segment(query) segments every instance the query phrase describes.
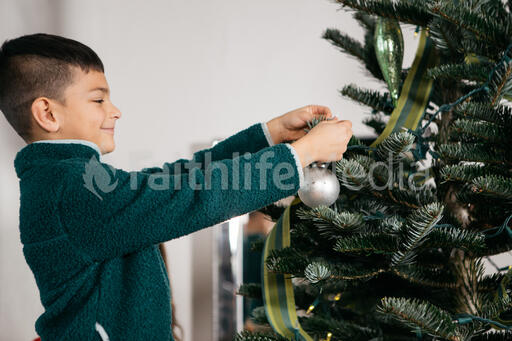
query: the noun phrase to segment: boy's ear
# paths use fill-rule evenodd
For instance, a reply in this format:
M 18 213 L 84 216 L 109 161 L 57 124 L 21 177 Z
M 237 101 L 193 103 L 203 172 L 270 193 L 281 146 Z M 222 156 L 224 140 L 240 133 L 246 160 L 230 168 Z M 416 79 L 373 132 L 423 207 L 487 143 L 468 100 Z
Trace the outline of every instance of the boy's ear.
M 55 115 L 53 111 L 56 107 L 56 103 L 46 97 L 37 97 L 33 102 L 31 108 L 32 116 L 39 127 L 47 132 L 57 132 L 60 127 L 57 115 Z

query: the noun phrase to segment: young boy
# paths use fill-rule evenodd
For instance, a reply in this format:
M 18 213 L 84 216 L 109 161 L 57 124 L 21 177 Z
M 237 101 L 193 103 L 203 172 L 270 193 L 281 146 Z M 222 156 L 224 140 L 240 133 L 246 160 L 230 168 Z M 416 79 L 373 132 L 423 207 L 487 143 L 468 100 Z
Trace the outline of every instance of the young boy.
M 63 37 L 39 33 L 5 41 L 0 50 L 0 108 L 11 125 L 27 144 L 15 155 L 14 166 L 20 182 L 20 237 L 25 258 L 34 275 L 45 311 L 36 321 L 35 328 L 42 340 L 172 340 L 170 283 L 157 245 L 258 209 L 296 193 L 303 182 L 303 167 L 314 161 L 339 161 L 352 134 L 350 121 L 338 121 L 325 106 L 309 106 L 292 111 L 265 123 L 257 123 L 207 149 L 196 152 L 191 160 L 182 159 L 156 167 L 129 172 L 101 162 L 101 155 L 114 151 L 114 127 L 121 113 L 110 100 L 110 92 L 100 58 L 86 45 Z M 318 124 L 306 136 L 303 130 L 316 114 L 334 118 Z

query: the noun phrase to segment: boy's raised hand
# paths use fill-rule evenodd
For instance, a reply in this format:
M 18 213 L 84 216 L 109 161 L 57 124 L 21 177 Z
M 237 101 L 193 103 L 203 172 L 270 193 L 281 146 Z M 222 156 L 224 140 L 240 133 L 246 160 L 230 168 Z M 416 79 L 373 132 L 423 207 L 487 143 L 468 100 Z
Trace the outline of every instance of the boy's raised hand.
M 307 134 L 304 130 L 307 126 L 307 122 L 312 120 L 314 117 L 323 116 L 327 118 L 331 118 L 332 114 L 329 108 L 325 106 L 315 105 L 308 105 L 303 107 L 302 107 L 286 113 L 271 120 L 267 124 L 268 129 L 274 143 L 277 144 L 286 141 L 295 141 Z
M 337 161 L 341 160 L 345 151 L 347 150 L 348 144 L 352 136 L 352 123 L 348 120 L 340 120 L 336 117 L 332 120 L 323 121 L 314 126 L 307 135 L 291 144 L 298 151 L 302 163 L 308 164 L 313 161 L 326 162 Z

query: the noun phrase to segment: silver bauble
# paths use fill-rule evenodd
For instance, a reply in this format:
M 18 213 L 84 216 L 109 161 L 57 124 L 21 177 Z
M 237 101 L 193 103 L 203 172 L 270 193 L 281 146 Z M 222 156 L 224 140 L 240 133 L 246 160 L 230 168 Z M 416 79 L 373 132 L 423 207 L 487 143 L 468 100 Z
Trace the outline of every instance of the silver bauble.
M 309 166 L 304 168 L 304 185 L 299 189 L 298 193 L 299 197 L 304 204 L 312 208 L 322 205 L 330 206 L 337 200 L 340 190 L 339 182 L 335 174 L 327 168 L 327 163 L 318 162 L 314 162 Z

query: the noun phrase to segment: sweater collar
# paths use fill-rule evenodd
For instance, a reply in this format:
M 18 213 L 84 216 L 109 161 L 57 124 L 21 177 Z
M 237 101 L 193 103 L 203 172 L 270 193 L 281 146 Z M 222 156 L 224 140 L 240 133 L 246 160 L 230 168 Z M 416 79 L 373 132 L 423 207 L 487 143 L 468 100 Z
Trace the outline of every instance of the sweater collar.
M 19 150 L 14 159 L 14 166 L 19 179 L 23 172 L 37 164 L 48 162 L 77 158 L 89 159 L 95 155 L 99 162 L 101 155 L 98 145 L 90 141 L 81 139 L 60 139 L 56 140 L 40 140 L 28 144 Z

